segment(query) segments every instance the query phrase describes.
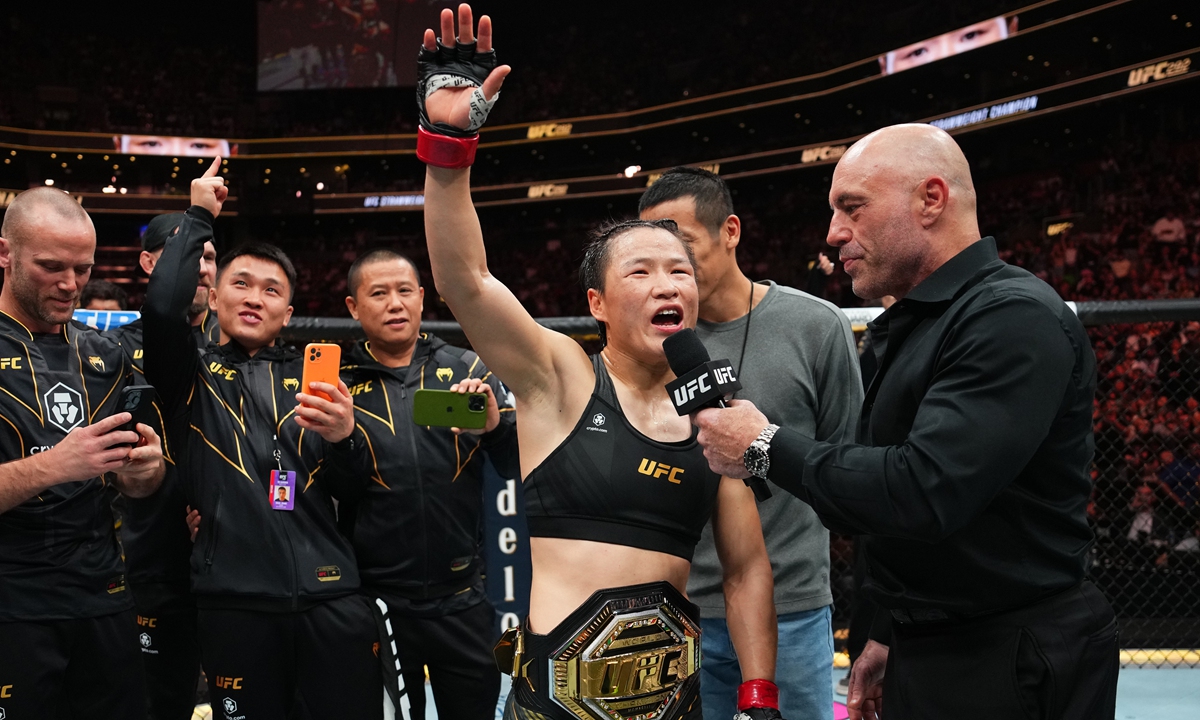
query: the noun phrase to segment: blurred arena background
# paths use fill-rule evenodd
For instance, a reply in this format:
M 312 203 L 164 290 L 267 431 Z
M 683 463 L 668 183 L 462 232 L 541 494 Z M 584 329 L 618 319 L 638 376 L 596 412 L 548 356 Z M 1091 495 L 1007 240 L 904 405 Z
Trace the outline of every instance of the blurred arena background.
M 1003 259 L 1030 269 L 1085 312 L 1099 365 L 1092 516 L 1097 534 L 1092 574 L 1118 610 L 1126 666 L 1193 669 L 1167 685 L 1193 709 L 1200 708 L 1200 470 L 1200 41 L 1200 5 L 1192 0 L 1100 0 L 769 3 L 515 3 L 479 1 L 476 10 L 495 15 L 500 59 L 515 68 L 480 143 L 473 182 L 493 269 L 537 317 L 552 318 L 586 344 L 594 336 L 575 274 L 586 229 L 600 221 L 634 215 L 638 196 L 663 170 L 678 164 L 705 166 L 729 182 L 744 230 L 739 256 L 747 275 L 811 289 L 844 308 L 861 307 L 840 267 L 826 278 L 810 277 L 828 227 L 827 191 L 833 166 L 851 142 L 877 127 L 898 122 L 932 122 L 953 133 L 973 165 L 982 231 L 997 238 Z M 140 0 L 114 7 L 7 3 L 0 18 L 0 208 L 28 186 L 52 185 L 71 193 L 95 218 L 100 244 L 94 277 L 119 284 L 138 308 L 147 277 L 137 269 L 138 236 L 153 214 L 186 209 L 188 183 L 214 154 L 223 154 L 232 197 L 216 226 L 219 245 L 255 238 L 280 244 L 298 264 L 295 338 L 348 339 L 345 272 L 357 254 L 380 246 L 401 249 L 426 267 L 421 209 L 424 168 L 415 156 L 414 62 L 418 35 L 446 3 L 429 0 L 217 0 L 182 10 Z M 850 538 L 833 538 L 835 621 L 844 627 L 850 598 Z M 453 321 L 430 287 L 425 320 Z M 1122 708 L 1142 696 L 1122 684 Z

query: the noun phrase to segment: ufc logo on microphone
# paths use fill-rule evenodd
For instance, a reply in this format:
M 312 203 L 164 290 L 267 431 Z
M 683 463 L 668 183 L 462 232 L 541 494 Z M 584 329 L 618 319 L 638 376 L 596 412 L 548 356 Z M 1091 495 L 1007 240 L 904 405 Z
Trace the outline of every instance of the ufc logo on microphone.
M 715 380 L 718 385 L 725 385 L 730 384 L 736 381 L 732 367 L 723 367 L 714 369 L 714 374 Z
M 677 406 L 685 405 L 695 397 L 697 392 L 706 393 L 711 390 L 711 386 L 708 373 L 702 375 L 687 382 L 685 385 L 674 390 L 674 399 Z

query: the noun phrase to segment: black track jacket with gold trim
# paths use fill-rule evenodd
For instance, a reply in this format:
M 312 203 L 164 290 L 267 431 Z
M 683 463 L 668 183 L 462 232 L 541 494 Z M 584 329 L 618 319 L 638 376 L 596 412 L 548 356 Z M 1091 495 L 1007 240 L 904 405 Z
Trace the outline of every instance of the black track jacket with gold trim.
M 132 599 L 125 586 L 123 561 L 115 532 L 111 504 L 117 490 L 100 477 L 59 484 L 0 515 L 0 622 L 86 618 L 110 614 L 132 608 Z M 16 460 L 52 449 L 70 430 L 104 419 L 114 412 L 122 388 L 131 370 L 118 343 L 75 321 L 63 325 L 62 337 L 35 337 L 17 320 L 0 312 L 0 463 Z M 39 342 L 60 342 L 67 360 L 63 367 L 44 356 Z
M 352 538 L 364 586 L 386 589 L 413 600 L 429 600 L 449 596 L 471 586 L 479 577 L 479 546 L 482 528 L 484 451 L 502 477 L 517 478 L 520 473 L 514 415 L 510 394 L 472 351 L 450 346 L 440 339 L 423 333 L 417 342 L 409 367 L 392 370 L 376 361 L 365 341 L 356 345 L 343 363 L 342 378 L 354 397 L 357 424 L 365 436 L 370 473 L 343 495 L 339 513 L 343 531 Z M 449 428 L 414 425 L 412 395 L 419 389 L 447 390 L 457 382 L 481 377 L 491 386 L 501 408 L 501 424 L 489 434 L 456 436 Z
M 163 401 L 167 432 L 181 480 L 194 508 L 199 510 L 202 520 L 192 555 L 192 587 L 198 606 L 276 611 L 300 610 L 356 591 L 360 580 L 349 541 L 338 532 L 330 475 L 355 471 L 353 445 L 364 441 L 353 436 L 336 447 L 298 425 L 293 418 L 302 370 L 302 355 L 293 348 L 267 347 L 250 357 L 236 342 L 200 348 L 186 316 L 198 281 L 199 261 L 204 242 L 212 238 L 212 214 L 195 205 L 188 210 L 177 234 L 169 239 L 149 282 L 143 314 L 145 376 Z M 270 472 L 280 466 L 297 474 L 294 510 L 273 510 L 269 498 Z
M 163 440 L 166 471 L 159 491 L 146 498 L 117 497 L 114 507 L 120 519 L 120 537 L 125 556 L 126 577 L 139 611 L 160 613 L 187 608 L 191 601 L 189 560 L 193 547 L 186 519 L 188 501 L 177 475 L 174 456 L 162 426 L 161 399 L 157 404 L 155 429 Z M 134 370 L 133 384 L 145 383 L 142 369 L 144 349 L 141 319 L 106 333 L 120 343 Z M 219 342 L 219 329 L 215 314 L 206 312 L 201 325 L 192 327 L 201 343 Z

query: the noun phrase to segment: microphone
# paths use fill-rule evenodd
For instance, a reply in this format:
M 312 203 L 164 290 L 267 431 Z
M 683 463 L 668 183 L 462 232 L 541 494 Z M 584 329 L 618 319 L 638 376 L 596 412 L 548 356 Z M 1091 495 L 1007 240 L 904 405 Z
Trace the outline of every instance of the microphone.
M 708 407 L 725 407 L 723 400 L 725 396 L 742 388 L 729 360 L 712 361 L 694 330 L 685 329 L 665 338 L 663 346 L 669 365 L 678 377 L 666 386 L 679 416 L 688 415 L 697 410 Z
M 729 360 L 711 360 L 708 352 L 693 329 L 687 328 L 679 331 L 664 339 L 663 346 L 669 365 L 678 378 L 665 386 L 678 415 L 683 416 L 704 408 L 726 408 L 724 397 L 742 388 Z M 760 502 L 771 497 L 772 493 L 762 478 L 750 477 L 743 480 Z

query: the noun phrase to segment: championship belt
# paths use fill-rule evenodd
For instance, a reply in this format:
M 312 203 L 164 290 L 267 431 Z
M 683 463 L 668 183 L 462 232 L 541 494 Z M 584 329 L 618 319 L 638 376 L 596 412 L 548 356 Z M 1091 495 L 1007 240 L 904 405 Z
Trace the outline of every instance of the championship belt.
M 525 629 L 509 629 L 493 651 L 501 671 L 513 675 L 517 703 L 533 711 L 583 720 L 671 720 L 689 709 L 697 694 L 701 653 L 699 611 L 666 581 L 598 591 L 547 635 L 537 635 Z

